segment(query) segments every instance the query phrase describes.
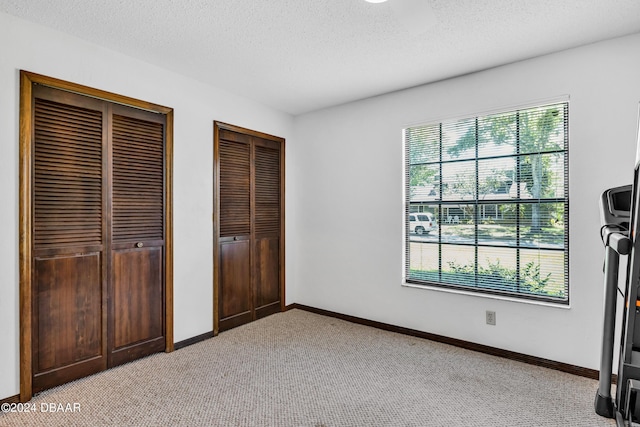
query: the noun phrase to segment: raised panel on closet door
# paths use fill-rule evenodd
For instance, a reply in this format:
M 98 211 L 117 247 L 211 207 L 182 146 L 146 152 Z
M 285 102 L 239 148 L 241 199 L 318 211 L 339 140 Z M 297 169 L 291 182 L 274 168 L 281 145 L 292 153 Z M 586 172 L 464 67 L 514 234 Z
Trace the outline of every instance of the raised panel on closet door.
M 218 308 L 220 317 L 219 326 L 221 332 L 252 321 L 250 259 L 250 243 L 248 239 L 239 238 L 238 240 L 228 240 L 220 243 L 220 295 Z
M 33 90 L 33 186 L 34 190 L 32 236 L 33 253 L 32 268 L 32 367 L 34 392 L 102 370 L 106 367 L 105 314 L 105 269 L 104 239 L 106 227 L 103 214 L 106 204 L 105 183 L 102 171 L 104 167 L 103 120 L 105 113 L 104 106 L 98 101 L 66 92 L 39 86 Z
M 165 349 L 164 328 L 164 273 L 164 188 L 165 184 L 164 169 L 164 116 L 122 106 L 113 106 L 112 125 L 112 191 L 111 205 L 112 231 L 110 313 L 109 343 L 111 367 Z
M 254 250 L 256 261 L 255 276 L 255 298 L 254 296 L 255 317 L 260 318 L 281 311 L 280 302 L 280 283 L 279 279 L 280 275 L 279 266 L 279 239 L 276 237 L 264 237 L 256 240 Z
M 117 365 L 160 350 L 164 344 L 162 321 L 162 304 L 159 298 L 162 294 L 162 248 L 153 248 L 115 250 L 113 256 L 113 299 L 114 339 L 112 355 L 113 359 L 112 365 Z

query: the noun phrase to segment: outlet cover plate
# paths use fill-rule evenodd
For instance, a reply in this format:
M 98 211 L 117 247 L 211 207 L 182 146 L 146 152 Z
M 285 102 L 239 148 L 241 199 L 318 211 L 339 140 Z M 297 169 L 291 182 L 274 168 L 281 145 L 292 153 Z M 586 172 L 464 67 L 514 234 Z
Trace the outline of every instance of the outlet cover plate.
M 486 324 L 491 325 L 496 325 L 496 312 L 487 310 L 486 313 Z

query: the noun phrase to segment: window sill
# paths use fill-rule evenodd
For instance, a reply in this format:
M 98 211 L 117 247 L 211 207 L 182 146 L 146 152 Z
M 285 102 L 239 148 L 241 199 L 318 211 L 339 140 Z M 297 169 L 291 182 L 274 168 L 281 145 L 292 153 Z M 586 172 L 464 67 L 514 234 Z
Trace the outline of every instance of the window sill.
M 448 293 L 457 294 L 474 297 L 512 302 L 524 304 L 563 309 L 571 309 L 571 303 L 567 304 L 544 301 L 539 301 L 528 299 L 511 297 L 500 295 L 482 293 L 442 287 L 426 285 L 419 285 L 403 281 L 402 285 L 403 287 Z

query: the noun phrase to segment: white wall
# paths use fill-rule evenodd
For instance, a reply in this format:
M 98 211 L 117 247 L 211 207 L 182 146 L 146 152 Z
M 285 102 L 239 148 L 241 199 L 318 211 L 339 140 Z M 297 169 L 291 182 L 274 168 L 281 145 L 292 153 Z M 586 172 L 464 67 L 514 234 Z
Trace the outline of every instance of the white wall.
M 304 165 L 304 172 L 296 176 L 296 190 L 288 195 L 295 205 L 297 216 L 289 225 L 288 232 L 302 237 L 296 241 L 299 258 L 292 280 L 298 284 L 296 302 L 325 309 L 594 369 L 599 366 L 602 313 L 602 271 L 603 247 L 599 238 L 598 196 L 605 188 L 631 183 L 635 157 L 638 105 L 640 99 L 640 34 L 512 64 L 478 73 L 319 111 L 295 117 L 296 166 Z M 401 286 L 403 242 L 403 158 L 401 132 L 406 125 L 491 111 L 558 97 L 570 95 L 570 309 Z M 497 326 L 485 325 L 485 310 L 497 311 Z
M 19 69 L 23 69 L 172 107 L 175 111 L 174 184 L 174 290 L 175 342 L 212 330 L 212 120 L 219 120 L 287 138 L 286 161 L 287 303 L 299 303 L 590 368 L 598 368 L 602 307 L 602 246 L 599 240 L 598 196 L 604 188 L 629 183 L 632 178 L 640 87 L 640 35 L 604 42 L 466 76 L 291 118 L 287 115 L 226 92 L 61 33 L 0 13 L 0 148 L 0 271 L 0 399 L 19 393 L 18 230 L 18 143 Z M 403 209 L 401 129 L 410 124 L 489 111 L 561 96 L 570 95 L 570 269 L 571 305 L 569 309 L 402 287 L 402 215 Z M 498 326 L 485 326 L 484 310 L 496 310 Z
M 19 69 L 26 70 L 163 105 L 174 108 L 174 338 L 176 342 L 211 331 L 213 319 L 212 287 L 213 267 L 212 226 L 213 120 L 218 120 L 287 138 L 287 147 L 292 145 L 292 117 L 245 99 L 70 36 L 0 13 L 0 154 L 0 326 L 0 399 L 19 394 L 19 317 L 18 230 L 18 147 Z M 295 262 L 295 254 L 288 254 L 288 261 Z M 293 295 L 293 281 L 286 284 Z M 292 162 L 293 156 L 287 154 L 287 163 Z

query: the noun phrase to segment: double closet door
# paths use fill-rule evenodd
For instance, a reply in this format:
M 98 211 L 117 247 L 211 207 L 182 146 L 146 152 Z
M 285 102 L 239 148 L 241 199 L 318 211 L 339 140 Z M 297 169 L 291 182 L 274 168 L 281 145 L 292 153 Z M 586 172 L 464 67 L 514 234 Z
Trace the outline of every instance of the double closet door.
M 33 393 L 165 349 L 165 146 L 166 116 L 40 85 L 33 85 L 32 179 L 31 334 Z
M 214 282 L 215 317 L 214 324 L 214 334 L 232 328 L 282 310 L 284 294 L 284 263 L 283 170 L 284 139 L 217 122 L 214 126 L 215 192 L 216 207 L 214 244 L 216 263 Z

